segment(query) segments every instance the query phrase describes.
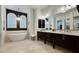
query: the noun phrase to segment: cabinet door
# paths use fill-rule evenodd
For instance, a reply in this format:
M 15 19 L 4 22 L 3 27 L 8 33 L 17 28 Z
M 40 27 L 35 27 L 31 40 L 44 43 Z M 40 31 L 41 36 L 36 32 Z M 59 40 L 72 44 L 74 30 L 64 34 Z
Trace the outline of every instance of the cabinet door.
M 43 37 L 43 33 L 41 32 L 37 32 L 38 41 L 40 37 L 41 40 Z
M 74 48 L 75 52 L 79 52 L 79 36 L 74 36 L 74 42 L 73 40 L 74 44 Z
M 63 39 L 63 35 L 61 34 L 56 34 L 55 37 L 55 41 L 56 45 L 58 45 L 62 47 L 64 46 L 64 43 L 62 37 Z
M 40 32 L 37 32 L 37 39 L 38 41 L 41 36 Z
M 65 46 L 66 48 L 71 50 L 75 52 L 79 52 L 79 37 L 77 36 L 66 35 L 65 38 Z
M 64 45 L 65 43 L 65 48 L 72 50 L 73 50 L 74 46 L 74 42 L 72 41 L 74 41 L 74 37 L 73 37 L 69 35 L 66 35 L 64 36 L 65 40 Z
M 53 39 L 52 33 L 46 33 L 45 36 L 47 38 L 44 38 L 48 41 L 52 41 L 51 42 L 53 41 L 52 37 Z

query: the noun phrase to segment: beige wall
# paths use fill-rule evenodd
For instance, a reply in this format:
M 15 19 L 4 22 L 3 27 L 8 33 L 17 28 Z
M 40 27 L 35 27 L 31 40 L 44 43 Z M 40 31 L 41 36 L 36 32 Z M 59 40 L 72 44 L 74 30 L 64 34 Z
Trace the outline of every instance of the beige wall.
M 1 26 L 2 25 L 1 22 L 2 24 L 1 19 L 1 4 L 0 6 L 0 36 L 1 34 L 2 27 Z
M 0 6 L 0 47 L 1 45 L 2 34 L 2 21 L 1 18 L 2 20 L 1 13 L 1 4 Z

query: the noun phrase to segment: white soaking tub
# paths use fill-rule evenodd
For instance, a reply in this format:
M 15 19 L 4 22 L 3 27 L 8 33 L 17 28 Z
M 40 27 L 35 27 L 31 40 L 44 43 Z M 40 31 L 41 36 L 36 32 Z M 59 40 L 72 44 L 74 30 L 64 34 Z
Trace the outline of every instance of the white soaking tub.
M 13 41 L 24 40 L 27 34 L 27 31 L 7 31 L 7 35 L 9 39 L 9 40 Z

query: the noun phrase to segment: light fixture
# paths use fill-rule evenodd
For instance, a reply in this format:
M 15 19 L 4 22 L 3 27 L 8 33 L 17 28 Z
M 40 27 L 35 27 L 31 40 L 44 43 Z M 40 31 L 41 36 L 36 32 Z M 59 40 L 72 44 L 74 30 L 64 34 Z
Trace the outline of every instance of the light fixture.
M 20 17 L 16 17 L 16 20 L 20 20 Z
M 76 5 L 66 5 L 65 8 L 66 12 L 68 10 L 76 7 Z
M 17 18 L 16 16 L 16 20 L 20 20 L 20 16 L 18 12 Z M 18 10 L 19 11 L 19 7 Z

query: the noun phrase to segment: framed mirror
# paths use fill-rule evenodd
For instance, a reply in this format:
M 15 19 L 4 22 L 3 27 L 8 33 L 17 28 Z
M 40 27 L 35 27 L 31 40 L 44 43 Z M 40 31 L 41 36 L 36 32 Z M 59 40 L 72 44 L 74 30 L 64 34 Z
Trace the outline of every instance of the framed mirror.
M 55 29 L 58 30 L 62 30 L 63 26 L 63 22 L 61 18 L 60 17 L 56 17 L 55 20 Z
M 73 29 L 77 31 L 79 31 L 79 16 L 75 17 L 73 17 Z
M 70 18 L 66 18 L 65 21 L 65 30 L 70 30 Z

